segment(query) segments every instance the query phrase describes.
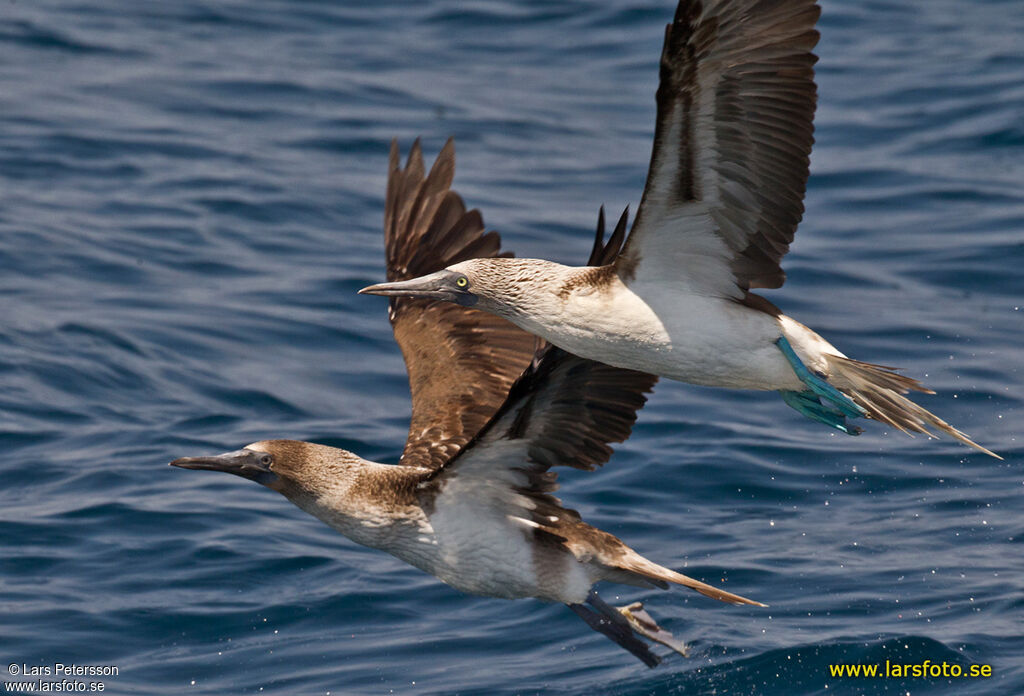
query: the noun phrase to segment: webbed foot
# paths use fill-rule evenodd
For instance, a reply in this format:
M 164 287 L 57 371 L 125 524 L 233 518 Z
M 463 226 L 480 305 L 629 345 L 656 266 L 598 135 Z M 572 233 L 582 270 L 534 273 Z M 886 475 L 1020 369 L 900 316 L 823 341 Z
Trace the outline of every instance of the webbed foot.
M 867 411 L 829 383 L 824 376 L 812 372 L 799 358 L 786 338 L 782 336 L 775 342 L 797 376 L 809 389 L 802 391 L 780 390 L 780 394 L 787 404 L 807 417 L 851 435 L 859 435 L 862 429 L 847 424 L 846 418 L 866 417 Z
M 651 668 L 655 667 L 661 662 L 661 658 L 652 652 L 649 646 L 637 637 L 629 620 L 620 611 L 606 603 L 592 590 L 587 598 L 586 603 L 592 606 L 593 610 L 582 604 L 567 604 L 570 608 L 594 630 L 606 636 L 639 659 L 647 666 Z
M 780 391 L 779 393 L 787 405 L 809 418 L 827 425 L 850 435 L 858 435 L 862 432 L 861 428 L 848 424 L 845 415 L 836 411 L 821 403 L 819 397 L 813 392 L 809 390 L 804 392 L 790 391 Z
M 685 643 L 675 638 L 671 633 L 660 627 L 643 607 L 642 602 L 635 602 L 629 605 L 616 608 L 625 617 L 634 631 L 651 640 L 666 646 L 685 657 L 689 657 L 689 652 Z

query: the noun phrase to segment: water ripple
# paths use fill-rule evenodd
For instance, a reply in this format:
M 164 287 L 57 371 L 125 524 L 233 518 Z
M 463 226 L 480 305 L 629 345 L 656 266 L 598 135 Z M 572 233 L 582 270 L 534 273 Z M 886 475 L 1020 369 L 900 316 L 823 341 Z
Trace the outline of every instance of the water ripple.
M 719 606 L 690 592 L 604 590 L 615 601 L 642 599 L 663 624 L 691 643 L 694 655 L 648 672 L 559 606 L 466 597 L 382 553 L 355 546 L 265 489 L 167 467 L 176 456 L 224 451 L 267 437 L 308 438 L 387 462 L 398 459 L 408 423 L 408 386 L 382 303 L 354 292 L 384 275 L 381 233 L 387 147 L 420 136 L 430 156 L 453 134 L 458 144 L 457 188 L 516 253 L 577 263 L 586 257 L 598 205 L 616 211 L 639 198 L 650 148 L 659 50 L 669 2 L 336 3 L 323 0 L 147 3 L 45 0 L 5 4 L 0 72 L 0 446 L 5 454 L 0 492 L 0 643 L 9 662 L 118 664 L 111 693 L 723 694 L 1022 693 L 1021 459 L 1024 130 L 1021 126 L 1024 13 L 1012 2 L 824 1 L 818 66 L 820 101 L 806 218 L 786 264 L 790 280 L 770 298 L 857 358 L 901 366 L 937 389 L 926 405 L 1008 459 L 986 461 L 953 442 L 912 439 L 876 425 L 858 439 L 830 434 L 790 413 L 775 396 L 660 383 L 631 438 L 601 473 L 565 472 L 560 497 L 655 561 L 771 604 L 768 609 Z M 991 679 L 833 679 L 828 665 L 887 661 L 994 665 Z

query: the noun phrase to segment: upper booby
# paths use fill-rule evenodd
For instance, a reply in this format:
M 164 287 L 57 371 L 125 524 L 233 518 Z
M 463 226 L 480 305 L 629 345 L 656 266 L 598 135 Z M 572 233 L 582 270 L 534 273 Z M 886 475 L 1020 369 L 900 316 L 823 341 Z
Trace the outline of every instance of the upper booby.
M 613 262 L 598 266 L 570 267 L 535 259 L 472 259 L 420 278 L 365 287 L 361 293 L 443 299 L 489 311 L 578 356 L 695 384 L 779 391 L 787 404 L 807 416 L 852 435 L 861 432 L 846 419 L 866 416 L 912 434 L 934 427 L 987 454 L 998 456 L 904 396 L 909 391 L 934 392 L 887 367 L 851 360 L 818 334 L 786 315 L 752 289 L 781 287 L 786 277 L 780 265 L 802 217 L 816 102 L 813 49 L 819 36 L 814 27 L 821 11 L 814 0 L 682 0 L 666 32 L 661 59 L 653 153 L 639 209 L 622 253 Z
M 413 414 L 406 446 L 397 466 L 371 462 L 345 450 L 294 440 L 265 440 L 219 456 L 185 457 L 170 463 L 177 467 L 230 472 L 271 488 L 357 543 L 386 551 L 465 592 L 503 598 L 533 597 L 564 603 L 593 627 L 653 667 L 660 659 L 637 634 L 684 652 L 684 648 L 650 618 L 638 603 L 620 610 L 605 604 L 592 588 L 599 580 L 667 589 L 669 583 L 681 584 L 714 599 L 737 604 L 760 604 L 701 582 L 647 560 L 617 538 L 587 524 L 551 494 L 557 489 L 554 465 L 590 470 L 603 464 L 612 453 L 608 443 L 624 441 L 657 377 L 576 357 L 551 346 L 536 351 L 535 338 L 494 315 L 434 300 L 395 298 L 388 314 L 409 370 Z M 399 167 L 397 145 L 392 143 L 385 220 L 388 277 L 409 278 L 472 257 L 500 258 L 498 234 L 485 232 L 479 211 L 466 211 L 460 196 L 450 189 L 454 168 L 454 145 L 449 141 L 426 177 L 418 142 L 413 146 L 405 170 Z M 596 262 L 617 250 L 597 242 L 591 257 Z

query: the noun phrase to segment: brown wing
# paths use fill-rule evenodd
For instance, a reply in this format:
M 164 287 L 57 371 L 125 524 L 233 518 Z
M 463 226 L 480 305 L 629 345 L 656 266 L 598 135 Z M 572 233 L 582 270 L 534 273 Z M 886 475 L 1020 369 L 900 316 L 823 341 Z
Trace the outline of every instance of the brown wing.
M 552 493 L 557 489 L 556 474 L 548 469 L 560 465 L 589 470 L 606 463 L 612 452 L 609 443 L 623 441 L 629 436 L 638 412 L 658 377 L 582 359 L 549 345 L 513 387 L 504 405 L 471 443 L 447 465 L 426 475 L 417 487 L 420 500 L 438 531 L 444 525 L 466 525 L 497 515 L 518 524 L 524 532 L 531 533 L 538 546 L 564 550 L 581 561 L 605 567 L 607 580 L 646 587 L 667 587 L 668 582 L 682 584 L 717 600 L 739 604 L 759 603 L 716 588 L 648 561 L 614 536 L 584 523 L 576 511 L 564 507 Z
M 530 496 L 542 507 L 549 501 L 558 506 L 558 501 L 547 494 L 556 489 L 555 475 L 547 470 L 556 464 L 590 471 L 606 462 L 613 452 L 609 444 L 627 439 L 649 392 L 659 378 L 655 375 L 614 367 L 570 354 L 550 344 L 545 344 L 536 351 L 536 356 L 511 387 L 488 421 L 465 447 L 443 466 L 424 477 L 424 496 L 436 491 L 451 477 L 466 474 L 481 479 L 504 478 L 504 470 L 521 479 L 514 490 Z M 626 233 L 628 210 L 623 212 L 611 237 L 605 242 L 605 217 L 603 207 L 599 214 L 595 240 L 588 264 L 597 265 L 615 262 Z M 496 446 L 502 440 L 510 444 Z
M 559 502 L 545 494 L 556 490 L 555 476 L 547 469 L 561 465 L 590 471 L 606 462 L 613 453 L 609 443 L 623 441 L 628 438 L 639 410 L 646 401 L 645 395 L 657 381 L 658 376 L 615 367 L 578 357 L 548 344 L 509 391 L 507 398 L 490 421 L 460 454 L 426 479 L 440 484 L 453 477 L 459 477 L 510 482 L 509 475 L 515 478 L 514 491 L 531 497 L 538 505 L 529 516 L 543 516 L 546 501 Z
M 656 375 L 614 367 L 570 354 L 553 346 L 548 346 L 514 386 L 492 425 L 481 436 L 481 445 L 496 439 L 522 440 L 527 458 L 539 474 L 557 464 L 590 471 L 604 464 L 613 453 L 609 443 L 628 439 L 639 410 L 646 401 L 645 394 L 651 390 L 658 379 Z
M 558 487 L 556 474 L 548 469 L 561 465 L 590 471 L 605 463 L 613 452 L 608 443 L 624 441 L 629 435 L 638 413 L 657 378 L 653 375 L 617 368 L 575 356 L 549 345 L 512 388 L 504 404 L 473 441 L 446 465 L 425 476 L 418 488 L 424 509 L 442 512 L 449 508 L 480 507 L 480 514 L 498 514 L 564 543 L 586 532 L 576 511 L 564 508 L 552 494 Z M 590 541 L 609 552 L 618 540 L 595 530 Z
M 406 298 L 391 298 L 389 312 L 395 338 L 402 351 L 408 371 L 412 401 L 412 415 L 408 439 L 400 463 L 436 469 L 453 457 L 488 421 L 504 401 L 511 386 L 529 364 L 537 347 L 534 337 L 496 316 L 450 303 Z M 426 177 L 418 139 L 412 146 L 405 169 L 400 168 L 398 145 L 392 141 L 384 225 L 388 281 L 404 280 L 437 271 L 469 258 L 501 256 L 499 234 L 485 231 L 479 210 L 467 211 L 461 197 L 450 188 L 455 167 L 454 142 L 449 138 Z
M 670 279 L 687 283 L 694 291 L 741 299 L 749 288 L 779 288 L 786 278 L 780 266 L 804 211 L 803 200 L 808 176 L 816 96 L 813 48 L 819 38 L 814 26 L 821 11 L 814 0 L 681 0 L 672 24 L 667 27 L 662 57 L 654 145 L 646 186 L 633 229 L 617 268 L 628 283 L 635 277 L 657 281 Z

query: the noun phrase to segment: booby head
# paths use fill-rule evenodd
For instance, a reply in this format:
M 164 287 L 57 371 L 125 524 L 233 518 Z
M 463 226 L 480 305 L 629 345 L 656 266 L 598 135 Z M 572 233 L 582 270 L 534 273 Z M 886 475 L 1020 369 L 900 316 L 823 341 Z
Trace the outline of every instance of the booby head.
M 547 296 L 552 296 L 564 281 L 568 268 L 547 260 L 507 258 L 476 258 L 460 262 L 440 271 L 409 280 L 377 284 L 361 289 L 358 293 L 397 297 L 410 297 L 446 301 L 473 307 L 505 317 L 516 315 L 526 308 L 542 303 Z
M 362 460 L 347 451 L 303 441 L 289 440 L 267 440 L 250 444 L 241 449 L 214 456 L 183 457 L 170 462 L 171 466 L 189 469 L 220 471 L 237 475 L 278 491 L 292 499 L 302 494 L 327 489 L 353 478 L 354 470 Z
M 278 492 L 300 508 L 328 524 L 357 543 L 388 550 L 388 537 L 392 518 L 411 519 L 416 517 L 415 485 L 427 470 L 416 468 L 379 464 L 365 460 L 346 450 L 303 441 L 289 440 L 267 440 L 250 444 L 241 449 L 214 456 L 186 457 L 171 461 L 170 465 L 187 469 L 222 471 L 249 479 Z
M 368 294 L 397 297 L 413 297 L 451 302 L 464 306 L 474 306 L 479 300 L 479 296 L 470 288 L 476 285 L 465 272 L 456 271 L 454 267 L 409 280 L 372 285 L 359 290 L 359 294 Z
M 248 446 L 239 450 L 232 451 L 218 455 L 190 457 L 183 457 L 170 462 L 171 466 L 189 469 L 220 471 L 237 475 L 272 488 L 280 482 L 280 476 L 272 468 L 274 460 L 273 455 L 268 452 L 259 451 L 252 446 Z

